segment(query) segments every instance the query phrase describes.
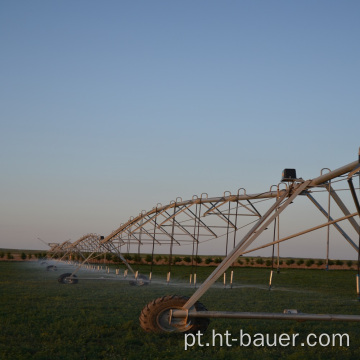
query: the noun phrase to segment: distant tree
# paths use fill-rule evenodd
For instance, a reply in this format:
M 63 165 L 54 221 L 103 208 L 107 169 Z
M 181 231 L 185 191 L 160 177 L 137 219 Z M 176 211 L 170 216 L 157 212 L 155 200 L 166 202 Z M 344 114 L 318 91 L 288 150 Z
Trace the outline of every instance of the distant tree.
M 304 264 L 304 260 L 302 259 L 300 259 L 296 261 L 296 263 L 298 266 L 302 266 L 300 265 Z
M 318 267 L 322 266 L 324 264 L 323 260 L 319 259 L 321 260 L 318 260 L 316 264 L 317 264 Z
M 334 261 L 332 260 L 328 260 L 328 265 L 330 266 L 334 265 Z
M 283 264 L 283 260 L 279 260 L 279 265 L 282 265 Z
M 7 254 L 7 259 L 9 260 L 14 259 L 13 255 L 9 252 Z
M 156 262 L 158 262 L 162 260 L 162 256 L 161 255 L 157 255 L 155 258 Z
M 153 258 L 152 257 L 150 254 L 148 254 L 145 256 L 145 260 L 147 263 L 151 263 Z
M 311 267 L 314 263 L 314 260 L 312 259 L 307 259 L 305 263 L 305 264 L 307 267 Z
M 28 255 L 28 259 L 31 259 L 32 258 L 32 254 L 30 252 Z
M 136 263 L 140 263 L 142 259 L 140 255 L 138 254 L 134 254 L 133 259 Z
M 272 264 L 272 260 L 268 259 L 265 261 L 265 265 L 268 267 L 270 267 Z
M 125 254 L 124 257 L 126 260 L 130 261 L 134 258 L 129 254 Z
M 349 268 L 351 268 L 353 264 L 354 263 L 350 260 L 349 259 L 346 263 Z
M 222 258 L 218 257 L 214 259 L 214 261 L 217 265 L 218 264 L 222 262 Z
M 208 264 L 212 263 L 213 261 L 214 260 L 210 257 L 209 257 L 205 259 L 205 263 Z
M 256 259 L 256 263 L 260 265 L 264 264 L 264 260 L 260 257 Z
M 21 255 L 21 259 L 24 260 L 28 257 L 27 256 L 26 253 L 22 252 Z
M 341 260 L 336 260 L 335 263 L 336 265 L 341 266 L 343 265 L 343 261 Z
M 243 265 L 243 262 L 241 258 L 239 258 L 237 262 L 238 262 L 239 265 Z
M 178 256 L 175 256 L 173 260 L 174 265 L 175 264 L 178 263 L 182 261 L 182 258 Z
M 107 261 L 111 261 L 113 257 L 113 254 L 109 253 L 106 253 L 105 257 Z
M 286 265 L 290 266 L 290 265 L 294 264 L 295 260 L 294 262 L 294 259 L 287 259 L 286 261 Z
M 195 262 L 199 264 L 200 263 L 202 263 L 202 258 L 199 256 L 197 256 L 194 258 Z
M 248 265 L 250 261 L 250 259 L 246 257 L 245 260 Z
M 190 256 L 186 256 L 182 259 L 187 263 L 190 263 L 191 261 L 191 257 Z

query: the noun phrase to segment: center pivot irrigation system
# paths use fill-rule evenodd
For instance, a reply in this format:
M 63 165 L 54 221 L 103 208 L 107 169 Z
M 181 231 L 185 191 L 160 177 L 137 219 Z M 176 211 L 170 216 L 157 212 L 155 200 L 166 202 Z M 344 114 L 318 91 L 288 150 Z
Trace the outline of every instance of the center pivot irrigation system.
M 192 267 L 190 283 L 194 285 L 195 291 L 191 297 L 172 295 L 156 299 L 146 305 L 140 314 L 140 325 L 145 331 L 158 332 L 193 332 L 206 330 L 210 318 L 267 319 L 343 321 L 360 321 L 360 315 L 303 314 L 293 310 L 282 313 L 266 313 L 209 311 L 198 301 L 211 286 L 222 276 L 226 277 L 226 271 L 233 266 L 239 257 L 266 248 L 272 248 L 273 260 L 274 265 L 274 249 L 277 248 L 277 265 L 279 269 L 279 253 L 280 243 L 295 238 L 299 240 L 304 235 L 320 229 L 326 230 L 327 243 L 326 266 L 328 265 L 330 227 L 350 245 L 360 260 L 359 251 L 360 228 L 358 223 L 360 216 L 360 206 L 354 179 L 359 178 L 360 168 L 360 153 L 358 160 L 332 171 L 326 168 L 321 170 L 320 176 L 307 180 L 297 178 L 295 169 L 284 169 L 281 183 L 271 186 L 269 191 L 249 195 L 243 187 L 234 194 L 226 192 L 220 197 L 210 197 L 205 193 L 185 201 L 179 198 L 164 206 L 159 204 L 149 211 L 142 211 L 137 217 L 132 217 L 109 235 L 105 237 L 94 234 L 85 235 L 74 243 L 66 242 L 51 249 L 52 255 L 61 253 L 67 256 L 80 255 L 82 261 L 73 272 L 64 274 L 59 277 L 59 282 L 75 284 L 79 280 L 76 274 L 81 267 L 88 266 L 89 261 L 104 253 L 116 254 L 134 277 L 132 285 L 145 285 L 151 283 L 154 255 L 164 253 L 164 248 L 169 249 L 169 269 L 166 282 L 170 283 L 171 267 L 174 257 L 179 248 L 184 246 L 191 251 Z M 203 243 L 210 242 L 223 249 L 223 260 L 200 286 L 196 287 L 196 258 Z M 290 212 L 291 225 L 303 225 L 305 216 L 292 216 L 289 205 L 305 201 L 322 214 L 324 222 L 309 227 L 309 221 L 305 225 L 306 229 L 280 236 L 280 221 Z M 151 269 L 148 277 L 133 270 L 126 258 L 126 253 L 134 249 L 151 255 Z M 359 299 L 359 270 L 356 281 L 358 298 Z M 233 282 L 233 270 L 229 276 L 231 287 Z M 269 286 L 271 286 L 273 269 L 271 270 Z

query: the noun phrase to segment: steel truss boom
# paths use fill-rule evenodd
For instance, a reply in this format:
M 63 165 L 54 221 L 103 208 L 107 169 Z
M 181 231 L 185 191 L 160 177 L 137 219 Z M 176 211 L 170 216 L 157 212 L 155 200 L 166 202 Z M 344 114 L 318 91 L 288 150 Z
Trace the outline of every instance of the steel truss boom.
M 288 189 L 277 194 L 277 200 L 273 206 L 264 214 L 238 244 L 222 262 L 209 276 L 199 288 L 184 305 L 183 309 L 188 310 L 193 306 L 210 287 L 231 265 L 240 255 L 245 253 L 246 250 L 251 244 L 264 230 L 273 220 L 281 214 L 289 204 L 293 202 L 298 195 L 304 195 L 314 187 L 320 186 L 329 181 L 352 171 L 359 166 L 359 162 L 356 161 L 311 180 L 299 182 L 294 181 Z M 342 220 L 352 218 L 357 215 L 360 216 L 360 213 L 349 214 L 348 210 L 342 206 L 342 203 L 338 202 L 339 205 L 346 214 L 348 215 L 341 219 L 328 221 L 324 226 L 335 223 Z M 280 242 L 305 233 L 303 232 L 278 241 Z M 358 250 L 355 244 L 351 240 L 351 245 Z M 271 246 L 277 242 L 273 242 L 264 246 Z M 259 247 L 250 251 L 258 250 L 263 247 Z M 285 197 L 288 200 L 284 201 Z

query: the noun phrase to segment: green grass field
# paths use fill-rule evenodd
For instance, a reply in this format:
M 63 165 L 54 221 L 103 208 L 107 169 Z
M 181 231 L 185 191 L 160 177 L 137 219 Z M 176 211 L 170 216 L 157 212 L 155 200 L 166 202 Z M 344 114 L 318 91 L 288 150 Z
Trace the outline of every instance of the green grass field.
M 188 284 L 189 267 L 173 266 L 171 285 L 165 285 L 167 266 L 156 266 L 154 270 L 154 281 L 150 286 L 132 287 L 125 281 L 81 280 L 87 277 L 100 277 L 99 273 L 82 271 L 78 274 L 80 281 L 75 285 L 58 284 L 57 276 L 73 268 L 60 269 L 56 272 L 48 272 L 39 263 L 23 262 L 0 262 L 0 359 L 124 359 L 260 359 L 360 359 L 360 323 L 331 322 L 305 322 L 266 320 L 233 320 L 213 319 L 202 341 L 211 343 L 212 330 L 224 334 L 227 330 L 233 334 L 239 334 L 240 329 L 249 334 L 289 334 L 300 333 L 298 346 L 241 347 L 236 344 L 231 347 L 222 346 L 194 347 L 184 351 L 184 334 L 170 334 L 158 335 L 144 332 L 139 326 L 138 318 L 143 307 L 150 301 L 158 297 L 169 294 L 190 295 L 195 291 Z M 274 274 L 272 291 L 268 291 L 269 268 L 236 268 L 235 273 L 235 285 L 233 289 L 224 289 L 219 280 L 200 300 L 209 310 L 281 312 L 285 309 L 298 309 L 304 312 L 317 313 L 360 314 L 360 305 L 355 294 L 355 271 L 333 271 L 284 269 L 280 274 Z M 299 345 L 309 333 L 321 334 L 348 333 L 351 346 L 303 346 Z M 214 267 L 198 267 L 198 281 L 204 280 Z M 146 274 L 150 269 L 144 265 L 139 270 Z

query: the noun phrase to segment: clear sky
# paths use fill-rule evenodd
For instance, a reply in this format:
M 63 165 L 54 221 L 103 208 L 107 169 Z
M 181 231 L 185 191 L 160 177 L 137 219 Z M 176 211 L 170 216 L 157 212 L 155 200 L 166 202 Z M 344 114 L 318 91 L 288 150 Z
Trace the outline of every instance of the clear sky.
M 49 242 L 74 241 L 89 232 L 107 235 L 130 217 L 159 203 L 166 204 L 178 196 L 186 199 L 203 192 L 219 197 L 226 190 L 234 191 L 244 186 L 249 193 L 265 191 L 279 181 L 284 167 L 294 167 L 302 178 L 315 178 L 323 167 L 336 168 L 356 160 L 359 145 L 360 81 L 360 1 L 257 1 L 211 1 L 207 0 L 157 1 L 84 1 L 19 1 L 3 0 L 0 4 L 0 96 L 0 160 L 1 166 L 0 247 L 19 248 L 43 248 L 37 237 Z

